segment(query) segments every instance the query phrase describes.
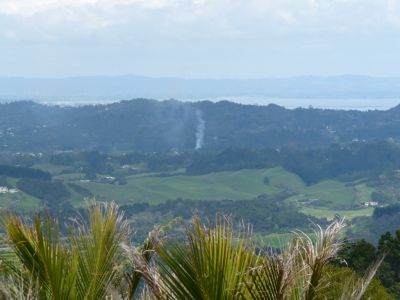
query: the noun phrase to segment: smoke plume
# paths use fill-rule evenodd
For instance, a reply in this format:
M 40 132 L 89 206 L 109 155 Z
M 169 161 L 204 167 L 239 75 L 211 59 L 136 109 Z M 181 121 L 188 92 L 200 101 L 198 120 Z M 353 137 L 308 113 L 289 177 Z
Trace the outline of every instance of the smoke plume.
M 196 144 L 195 149 L 198 150 L 202 148 L 204 144 L 204 138 L 205 126 L 205 122 L 202 116 L 202 112 L 198 110 L 196 112 L 197 119 L 196 138 Z

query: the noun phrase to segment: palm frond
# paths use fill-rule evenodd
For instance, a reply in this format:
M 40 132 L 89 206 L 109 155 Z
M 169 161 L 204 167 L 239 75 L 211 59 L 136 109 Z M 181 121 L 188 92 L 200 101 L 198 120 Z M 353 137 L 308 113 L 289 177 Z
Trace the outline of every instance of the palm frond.
M 8 213 L 3 219 L 3 224 L 6 230 L 9 243 L 21 263 L 22 271 L 12 266 L 9 267 L 15 282 L 24 283 L 39 282 L 35 287 L 39 298 L 48 299 L 86 299 L 104 299 L 111 289 L 112 282 L 115 277 L 118 264 L 117 260 L 121 242 L 125 237 L 126 223 L 115 204 L 100 204 L 93 201 L 88 210 L 88 224 L 82 221 L 78 225 L 75 232 L 71 231 L 70 237 L 61 239 L 57 222 L 52 221 L 49 217 L 36 217 L 31 224 L 26 224 L 17 216 Z M 24 289 L 27 293 L 31 287 L 25 285 Z
M 92 300 L 103 299 L 106 295 L 116 275 L 117 270 L 116 265 L 120 243 L 124 240 L 127 228 L 127 224 L 124 220 L 122 214 L 118 212 L 118 207 L 115 203 L 101 204 L 93 202 L 88 209 L 88 225 L 80 224 L 77 228 L 78 234 L 73 237 L 73 245 L 78 254 L 77 279 L 77 292 L 76 299 L 83 300 Z
M 305 300 L 310 300 L 314 299 L 319 289 L 322 289 L 327 282 L 324 277 L 324 268 L 338 253 L 342 246 L 342 242 L 338 237 L 345 225 L 343 219 L 332 223 L 324 230 L 319 226 L 317 224 L 314 234 L 315 237 L 314 242 L 311 236 L 301 232 L 296 235 L 292 248 L 290 250 L 295 256 L 294 262 L 297 269 L 296 273 L 301 276 L 297 276 L 300 283 L 301 294 L 303 294 Z
M 302 299 L 311 300 L 322 290 L 325 282 L 325 275 L 324 268 L 337 253 L 341 247 L 341 243 L 338 239 L 339 234 L 344 225 L 342 221 L 332 223 L 325 231 L 317 225 L 314 239 L 310 236 L 302 232 L 297 232 L 290 246 L 283 250 L 282 254 L 266 253 L 262 253 L 263 261 L 263 265 L 249 271 L 250 276 L 246 283 L 246 287 L 252 299 L 279 299 Z
M 150 264 L 156 250 L 160 245 L 159 235 L 160 233 L 160 229 L 156 228 L 149 233 L 148 237 L 141 247 L 136 247 L 125 244 L 121 245 L 129 262 L 129 267 L 125 273 L 125 277 L 127 284 L 127 299 L 134 299 L 138 289 L 139 283 L 143 277 L 148 287 L 147 295 L 152 291 L 159 294 L 159 290 L 157 280 L 157 275 L 154 269 Z
M 74 291 L 73 287 L 75 282 L 77 257 L 72 253 L 60 242 L 59 237 L 58 224 L 51 221 L 49 217 L 45 218 L 45 221 L 38 217 L 34 219 L 32 226 L 27 225 L 14 215 L 8 214 L 3 218 L 3 224 L 5 228 L 13 249 L 23 266 L 26 272 L 25 281 L 28 282 L 32 279 L 40 281 L 40 289 L 39 294 L 49 299 L 70 299 L 74 297 Z
M 249 241 L 248 236 L 249 230 L 244 229 L 239 232 L 238 236 L 234 236 L 233 225 L 228 218 L 217 217 L 214 228 L 202 226 L 199 218 L 193 217 L 193 227 L 187 231 L 186 243 L 182 244 L 175 243 L 167 245 L 159 249 L 160 262 L 160 276 L 165 286 L 163 292 L 168 297 L 174 299 L 231 299 L 242 298 L 245 291 L 244 280 L 248 275 L 247 270 L 257 265 L 258 258 L 253 247 Z
M 39 292 L 39 286 L 38 281 L 29 280 L 28 282 L 24 281 L 26 280 L 22 274 L 19 276 L 15 276 L 16 274 L 13 276 L 9 276 L 1 277 L 0 284 L 0 299 L 9 300 L 35 300 L 39 299 L 38 290 Z
M 25 222 L 13 214 L 6 214 L 3 221 L 9 244 L 19 264 L 2 262 L 0 285 L 0 298 L 11 299 L 66 299 L 93 300 L 110 298 L 115 299 L 184 299 L 190 300 L 205 299 L 306 300 L 325 299 L 330 286 L 329 263 L 336 256 L 342 245 L 340 233 L 344 226 L 343 221 L 335 221 L 324 230 L 317 225 L 313 236 L 297 231 L 292 242 L 280 253 L 257 251 L 250 238 L 250 227 L 240 226 L 236 233 L 230 218 L 218 216 L 212 226 L 204 226 L 195 215 L 191 225 L 187 230 L 184 242 L 165 242 L 159 238 L 165 228 L 157 228 L 151 232 L 143 245 L 139 247 L 130 246 L 126 240 L 128 225 L 114 203 L 104 204 L 93 202 L 89 205 L 87 221 L 78 221 L 68 237 L 60 237 L 58 223 L 47 217 L 37 217 L 31 222 Z M 348 285 L 336 284 L 335 298 L 360 300 L 366 292 L 367 288 L 381 263 L 383 258 L 374 264 L 363 279 L 354 276 Z
M 366 292 L 368 287 L 373 279 L 376 273 L 383 261 L 385 256 L 383 256 L 371 266 L 366 273 L 363 278 L 358 278 L 353 281 L 349 279 L 347 284 L 344 288 L 342 292 L 341 300 L 360 300 Z

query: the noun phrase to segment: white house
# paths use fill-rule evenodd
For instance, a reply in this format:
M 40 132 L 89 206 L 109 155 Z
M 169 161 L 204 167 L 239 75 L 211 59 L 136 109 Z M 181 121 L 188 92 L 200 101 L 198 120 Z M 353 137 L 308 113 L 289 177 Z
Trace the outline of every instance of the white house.
M 368 202 L 364 202 L 363 205 L 367 207 L 374 206 L 378 206 L 379 203 L 374 201 L 370 201 Z

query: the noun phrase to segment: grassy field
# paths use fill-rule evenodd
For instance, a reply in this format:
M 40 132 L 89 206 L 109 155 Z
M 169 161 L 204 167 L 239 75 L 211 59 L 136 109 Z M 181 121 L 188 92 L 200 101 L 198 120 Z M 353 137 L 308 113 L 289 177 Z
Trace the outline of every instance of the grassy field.
M 38 199 L 22 192 L 19 192 L 15 194 L 0 194 L 0 208 L 5 208 L 17 211 L 25 211 L 23 212 L 33 211 L 37 210 L 38 211 L 41 206 L 41 201 Z
M 98 200 L 105 201 L 113 200 L 121 204 L 144 202 L 155 204 L 179 198 L 198 200 L 220 200 L 224 199 L 241 200 L 253 199 L 261 194 L 275 195 L 284 191 L 294 192 L 296 195 L 286 200 L 301 206 L 306 213 L 321 217 L 333 217 L 336 213 L 343 214 L 349 218 L 359 215 L 369 215 L 372 210 L 349 210 L 352 206 L 356 207 L 362 202 L 370 200 L 373 189 L 362 184 L 348 185 L 339 181 L 327 180 L 311 186 L 306 186 L 298 176 L 279 167 L 268 169 L 258 169 L 211 173 L 204 175 L 195 176 L 179 175 L 163 177 L 152 174 L 141 174 L 126 177 L 127 185 L 120 185 L 92 182 L 82 182 L 83 173 L 56 175 L 54 178 L 66 182 L 73 182 L 89 190 Z M 26 210 L 31 210 L 40 206 L 40 200 L 20 192 L 16 194 L 0 194 L 0 207 L 12 208 L 16 207 Z M 83 197 L 70 189 L 72 195 L 70 200 L 75 207 L 82 204 Z M 50 165 L 41 165 L 41 168 L 56 174 L 62 170 Z M 9 182 L 15 186 L 17 179 L 9 179 Z M 264 183 L 264 177 L 268 177 L 268 184 Z
M 303 213 L 314 216 L 320 218 L 327 218 L 325 219 L 331 220 L 337 215 L 338 215 L 345 218 L 345 219 L 350 220 L 353 218 L 361 216 L 371 216 L 373 212 L 373 208 L 369 207 L 369 208 L 356 209 L 352 210 L 338 210 L 323 208 L 319 208 L 303 207 L 301 210 Z
M 252 238 L 252 239 L 255 243 L 261 247 L 273 248 L 277 249 L 281 249 L 289 247 L 292 241 L 296 234 L 298 234 L 302 235 L 302 232 L 298 232 L 292 231 L 294 232 L 274 233 L 273 233 L 265 235 L 258 234 L 256 233 Z M 306 234 L 313 240 L 315 240 L 316 236 L 313 228 L 310 225 L 309 231 L 303 232 Z
M 325 180 L 308 187 L 304 186 L 296 191 L 299 193 L 289 200 L 301 201 L 308 200 L 314 201 L 316 206 L 323 206 L 335 209 L 341 209 L 352 206 L 359 206 L 363 202 L 370 201 L 373 189 L 363 184 L 353 186 L 349 186 L 342 182 L 330 180 Z M 314 205 L 312 201 L 310 204 Z
M 154 204 L 178 198 L 185 198 L 197 200 L 219 200 L 224 199 L 241 200 L 252 199 L 261 194 L 273 195 L 285 191 L 295 192 L 297 194 L 287 200 L 294 202 L 309 201 L 312 206 L 330 208 L 336 210 L 357 206 L 362 202 L 370 200 L 372 189 L 362 184 L 353 186 L 337 181 L 329 180 L 310 186 L 305 186 L 301 179 L 296 175 L 286 171 L 282 168 L 273 168 L 271 169 L 245 170 L 213 173 L 197 176 L 190 176 L 182 175 L 166 177 L 157 177 L 135 176 L 127 177 L 128 184 L 122 186 L 89 182 L 76 182 L 82 186 L 88 189 L 100 200 L 114 200 L 120 203 L 146 202 Z M 264 179 L 267 175 L 270 184 L 265 184 Z M 311 201 L 317 201 L 315 205 Z
M 255 234 L 252 238 L 252 239 L 256 244 L 261 246 L 262 247 L 272 248 L 279 249 L 287 247 L 294 235 L 294 234 L 289 232 L 287 233 L 276 233 L 265 235 Z
M 188 198 L 196 200 L 209 199 L 217 200 L 226 199 L 238 200 L 239 199 L 251 199 L 261 194 L 275 194 L 283 190 L 283 186 L 295 185 L 299 183 L 297 177 L 293 175 L 287 177 L 282 175 L 284 171 L 279 168 L 275 169 L 245 170 L 226 172 L 221 172 L 198 176 L 188 176 L 182 175 L 166 177 L 127 177 L 128 184 L 122 186 L 102 184 L 91 182 L 85 183 L 79 182 L 80 185 L 92 191 L 95 196 L 100 199 L 114 200 L 120 203 L 139 202 L 148 202 L 152 204 L 158 203 L 178 198 Z M 266 185 L 263 181 L 265 176 L 271 177 L 271 185 Z M 295 181 L 288 184 L 289 180 Z
M 5 208 L 18 211 L 23 211 L 23 212 L 39 210 L 41 206 L 41 200 L 27 194 L 23 192 L 19 191 L 18 193 L 12 194 L 8 193 L 4 194 L 0 194 L 0 208 Z M 8 183 L 15 189 L 17 180 L 9 178 Z

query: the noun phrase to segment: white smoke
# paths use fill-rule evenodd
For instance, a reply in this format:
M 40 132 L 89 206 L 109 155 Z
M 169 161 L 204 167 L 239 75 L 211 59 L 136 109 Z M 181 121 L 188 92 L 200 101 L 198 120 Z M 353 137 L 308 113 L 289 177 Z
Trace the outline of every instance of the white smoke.
M 204 138 L 205 126 L 205 122 L 202 116 L 202 112 L 198 110 L 196 112 L 197 120 L 196 139 L 196 144 L 195 149 L 198 150 L 202 148 L 204 144 Z

